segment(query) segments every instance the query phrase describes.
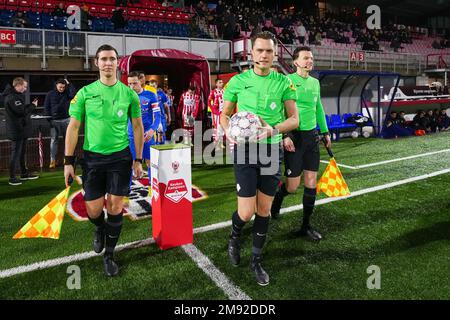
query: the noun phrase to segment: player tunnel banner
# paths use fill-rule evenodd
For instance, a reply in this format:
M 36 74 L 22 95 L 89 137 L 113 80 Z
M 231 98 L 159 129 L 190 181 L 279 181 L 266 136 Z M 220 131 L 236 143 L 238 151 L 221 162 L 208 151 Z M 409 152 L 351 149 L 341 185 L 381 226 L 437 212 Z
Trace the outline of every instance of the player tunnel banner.
M 159 145 L 151 147 L 152 210 L 152 223 L 153 237 L 160 248 L 165 249 L 186 244 L 193 243 L 192 198 L 191 167 L 191 151 L 190 147 L 183 144 L 169 144 L 167 145 Z

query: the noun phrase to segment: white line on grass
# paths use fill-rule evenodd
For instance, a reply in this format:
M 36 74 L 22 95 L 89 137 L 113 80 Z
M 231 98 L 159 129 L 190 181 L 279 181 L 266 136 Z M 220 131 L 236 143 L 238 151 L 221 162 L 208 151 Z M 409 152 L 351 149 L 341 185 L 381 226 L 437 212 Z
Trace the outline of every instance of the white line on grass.
M 39 262 L 0 271 L 0 278 L 6 278 L 20 274 L 25 273 L 69 263 L 88 259 L 99 255 L 91 251 L 54 259 Z M 344 200 L 353 197 L 390 188 L 401 185 L 426 179 L 445 174 L 450 173 L 450 168 L 443 170 L 390 183 L 365 189 L 360 190 L 353 192 L 349 196 L 334 198 L 327 198 L 316 201 L 316 205 L 320 205 L 336 201 Z M 121 251 L 125 249 L 136 248 L 146 246 L 154 243 L 154 239 L 150 238 L 120 245 L 116 249 L 117 251 Z M 220 229 L 231 226 L 231 221 L 227 221 L 193 229 L 195 234 Z M 303 209 L 301 205 L 297 205 L 282 209 L 280 212 L 282 214 Z
M 222 273 L 198 248 L 191 244 L 182 246 L 183 250 L 187 253 L 200 269 L 202 269 L 205 273 L 219 288 L 223 290 L 230 300 L 251 300 L 251 298 Z
M 357 170 L 358 168 L 354 166 L 345 165 L 340 163 L 338 163 L 336 164 L 340 167 L 349 168 L 347 169 Z M 322 163 L 328 164 L 330 162 L 325 160 L 320 160 L 321 164 Z
M 450 151 L 450 149 L 446 149 L 442 150 L 431 152 L 420 154 L 399 158 L 372 163 L 356 166 L 351 166 L 345 165 L 338 163 L 338 166 L 354 170 L 356 170 L 379 165 L 395 162 L 407 160 L 432 155 L 448 152 Z M 321 160 L 322 163 L 329 163 L 329 161 Z

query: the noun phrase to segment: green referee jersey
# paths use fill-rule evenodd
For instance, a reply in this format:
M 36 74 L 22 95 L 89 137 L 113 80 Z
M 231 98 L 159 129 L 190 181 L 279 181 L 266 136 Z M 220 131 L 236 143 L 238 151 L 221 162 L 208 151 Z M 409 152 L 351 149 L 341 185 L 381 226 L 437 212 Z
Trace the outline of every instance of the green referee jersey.
M 306 78 L 301 77 L 296 72 L 287 76 L 292 82 L 296 88 L 297 94 L 296 102 L 299 113 L 300 124 L 297 130 L 301 130 L 308 131 L 316 128 L 317 123 L 319 124 L 320 132 L 323 133 L 327 133 L 328 129 L 326 121 L 325 114 L 321 101 L 320 88 L 320 82 L 316 78 L 309 76 Z
M 253 69 L 232 77 L 224 89 L 223 100 L 237 103 L 238 112 L 245 111 L 251 112 L 259 116 L 270 125 L 273 127 L 286 119 L 285 112 L 284 101 L 289 100 L 296 100 L 297 97 L 295 88 L 287 77 L 272 70 L 267 76 L 258 76 Z M 281 133 L 276 136 L 261 140 L 259 143 L 279 143 L 281 140 Z
M 69 112 L 70 116 L 85 124 L 85 133 L 83 149 L 89 151 L 107 155 L 123 150 L 129 145 L 129 140 L 127 131 L 128 119 L 141 117 L 141 111 L 139 97 L 134 91 L 118 80 L 114 86 L 106 86 L 98 80 L 93 83 L 84 87 L 78 91 L 76 95 L 71 102 Z

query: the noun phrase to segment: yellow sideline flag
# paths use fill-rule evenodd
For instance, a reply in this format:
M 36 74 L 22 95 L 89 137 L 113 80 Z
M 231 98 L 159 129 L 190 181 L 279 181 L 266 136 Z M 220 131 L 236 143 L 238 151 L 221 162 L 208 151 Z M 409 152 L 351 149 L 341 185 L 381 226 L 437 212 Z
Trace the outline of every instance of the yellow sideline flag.
M 61 192 L 54 198 L 31 219 L 14 235 L 13 239 L 30 238 L 48 238 L 59 239 L 60 232 L 70 188 L 70 186 Z
M 329 197 L 337 197 L 350 195 L 350 192 L 346 183 L 338 167 L 334 158 L 331 158 L 329 163 L 325 171 L 319 181 L 317 185 L 317 194 L 321 191 L 325 193 Z

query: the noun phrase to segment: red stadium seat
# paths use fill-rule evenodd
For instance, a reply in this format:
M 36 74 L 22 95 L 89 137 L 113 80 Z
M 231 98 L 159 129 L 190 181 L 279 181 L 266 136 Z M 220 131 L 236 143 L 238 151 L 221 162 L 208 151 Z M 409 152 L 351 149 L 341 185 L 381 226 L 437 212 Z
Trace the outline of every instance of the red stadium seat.
M 144 20 L 149 20 L 149 14 L 148 10 L 145 9 L 141 9 L 138 11 L 139 19 Z
M 139 16 L 139 12 L 138 9 L 130 8 L 128 8 L 127 12 L 128 16 L 134 19 L 135 19 Z
M 100 11 L 99 12 L 99 7 L 95 6 L 97 5 L 93 5 L 89 7 L 89 14 L 95 17 L 99 17 Z
M 18 6 L 18 0 L 6 0 L 6 4 L 5 6 L 7 10 L 16 10 Z
M 55 8 L 56 4 L 56 3 L 52 1 L 48 1 L 48 0 L 43 3 L 43 8 L 44 12 L 53 12 Z
M 150 20 L 155 20 L 157 17 L 156 11 L 152 10 L 148 10 L 148 16 Z
M 23 8 L 27 8 L 31 7 L 31 0 L 19 0 L 18 3 L 19 3 L 19 7 Z

